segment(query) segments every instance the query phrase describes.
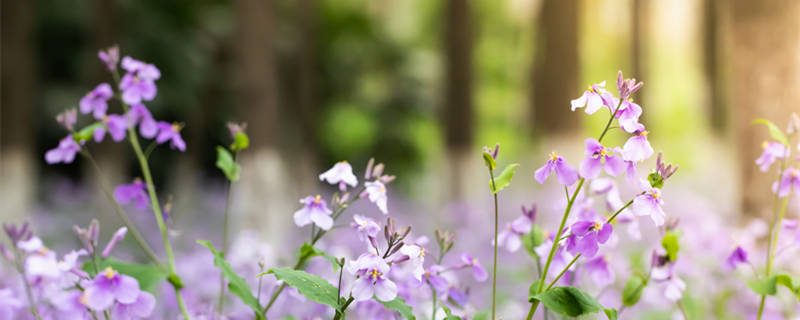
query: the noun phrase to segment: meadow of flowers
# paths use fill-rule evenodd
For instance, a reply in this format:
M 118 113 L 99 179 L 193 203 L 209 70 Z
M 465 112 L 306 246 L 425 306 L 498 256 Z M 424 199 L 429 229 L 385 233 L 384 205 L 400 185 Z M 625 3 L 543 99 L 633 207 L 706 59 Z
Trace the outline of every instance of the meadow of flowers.
M 566 159 L 556 151 L 542 156 L 532 177 L 514 173 L 524 166 L 504 158 L 501 144 L 475 151 L 475 158 L 482 158 L 486 171 L 486 198 L 491 200 L 490 210 L 479 209 L 494 223 L 479 231 L 438 229 L 423 217 L 412 218 L 390 209 L 387 189 L 396 178 L 384 164 L 371 159 L 362 170 L 343 160 L 317 176 L 330 191 L 323 196 L 313 193 L 301 198 L 292 216 L 296 232 L 279 247 L 260 242 L 256 231 L 234 232 L 230 224 L 232 189 L 243 173 L 237 159 L 250 146 L 245 124 L 230 124 L 230 145 L 217 147 L 217 166 L 226 179 L 223 222 L 212 235 L 172 230 L 169 199 L 157 193 L 149 159 L 151 152 L 184 152 L 187 146 L 181 135 L 183 124 L 156 120 L 145 105 L 157 97 L 158 67 L 121 54 L 116 46 L 98 53 L 110 74 L 112 82 L 99 84 L 79 101 L 79 108 L 66 110 L 55 118 L 67 133 L 57 146 L 42 155 L 49 165 L 87 161 L 98 174 L 97 192 L 102 193 L 123 225 L 105 227 L 115 229 L 110 239 L 101 239 L 99 220 L 74 222 L 73 234 L 82 246 L 57 253 L 32 224 L 3 224 L 5 244 L 0 247 L 5 267 L 0 268 L 0 319 L 371 319 L 800 319 L 800 267 L 796 248 L 800 241 L 800 223 L 790 204 L 800 189 L 800 118 L 793 114 L 784 125 L 757 118 L 773 139 L 764 143 L 763 154 L 752 164 L 774 177 L 772 219 L 735 226 L 713 213 L 714 205 L 703 202 L 702 195 L 684 195 L 670 183 L 682 172 L 649 144 L 649 132 L 639 120 L 645 110 L 630 98 L 644 84 L 617 74 L 615 96 L 603 82 L 592 85 L 571 103 L 571 109 L 602 119 L 603 130 L 584 140 L 582 159 Z M 115 186 L 105 179 L 88 146 L 106 139 L 131 145 L 142 175 Z M 504 197 L 518 179 L 532 179 L 554 191 L 546 195 L 531 195 L 526 203 L 511 202 Z M 140 231 L 128 212 L 150 213 L 145 223 L 157 226 L 157 234 Z M 614 146 L 603 139 L 614 129 L 629 135 L 623 145 Z M 126 238 L 134 240 L 136 254 L 115 254 L 115 247 Z M 501 208 L 522 208 L 514 219 L 500 220 Z M 184 250 L 172 249 L 177 238 L 195 243 Z M 666 201 L 678 204 L 665 211 Z

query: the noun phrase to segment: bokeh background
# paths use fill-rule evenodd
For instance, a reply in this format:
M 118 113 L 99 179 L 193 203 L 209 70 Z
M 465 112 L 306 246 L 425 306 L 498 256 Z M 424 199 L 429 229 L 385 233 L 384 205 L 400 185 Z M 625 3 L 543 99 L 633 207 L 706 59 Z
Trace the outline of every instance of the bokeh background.
M 100 217 L 105 225 L 119 225 L 98 188 L 95 172 L 85 160 L 66 165 L 45 165 L 43 154 L 66 134 L 55 122 L 55 114 L 74 106 L 98 82 L 111 81 L 96 51 L 118 43 L 122 53 L 155 64 L 162 71 L 157 98 L 148 105 L 156 118 L 186 124 L 182 133 L 189 147 L 184 154 L 159 147 L 151 157 L 162 201 L 171 201 L 175 230 L 207 230 L 205 238 L 217 239 L 225 187 L 224 177 L 215 166 L 215 146 L 229 144 L 226 122 L 247 122 L 252 147 L 242 154 L 243 178 L 235 188 L 234 217 L 236 229 L 255 229 L 259 238 L 276 246 L 296 246 L 284 237 L 293 232 L 291 217 L 301 196 L 331 191 L 316 176 L 338 160 L 349 160 L 360 174 L 371 156 L 386 164 L 387 171 L 399 177 L 390 187 L 390 212 L 425 223 L 419 229 L 429 232 L 435 226 L 478 227 L 489 220 L 489 197 L 480 146 L 501 143 L 501 163 L 519 162 L 521 166 L 501 210 L 506 221 L 518 214 L 519 203 L 560 199 L 560 189 L 552 193 L 532 180 L 533 173 L 555 149 L 576 166 L 582 157 L 584 137 L 595 136 L 605 123 L 605 115 L 569 111 L 569 100 L 577 97 L 592 83 L 607 81 L 613 93 L 617 69 L 646 83 L 634 98 L 642 106 L 652 145 L 682 167 L 670 185 L 674 215 L 711 215 L 733 226 L 768 214 L 771 178 L 758 172 L 754 163 L 767 136 L 766 129 L 749 124 L 753 118 L 769 118 L 784 128 L 790 112 L 800 112 L 800 2 L 789 0 L 595 0 L 167 0 L 2 0 L 2 85 L 0 146 L 0 221 L 36 220 L 38 231 L 68 233 L 72 224 L 86 225 L 91 217 Z M 90 147 L 102 166 L 106 180 L 115 185 L 130 181 L 140 173 L 126 144 L 107 141 Z M 615 131 L 609 141 L 621 145 L 627 136 Z M 547 220 L 558 211 L 551 204 L 540 214 Z M 465 215 L 479 216 L 470 225 Z

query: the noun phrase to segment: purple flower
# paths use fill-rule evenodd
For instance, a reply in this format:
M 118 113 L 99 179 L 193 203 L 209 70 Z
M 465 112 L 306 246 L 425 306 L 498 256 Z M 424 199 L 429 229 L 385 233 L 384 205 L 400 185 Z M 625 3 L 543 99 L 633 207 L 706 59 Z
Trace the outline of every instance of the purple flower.
M 642 113 L 642 108 L 637 104 L 631 101 L 626 100 L 622 102 L 622 103 L 615 117 L 618 118 L 619 126 L 624 130 L 629 133 L 633 133 L 644 128 L 644 127 L 640 122 L 639 124 L 639 119 Z
M 82 298 L 84 304 L 93 310 L 104 310 L 110 308 L 115 301 L 125 304 L 130 304 L 136 302 L 139 296 L 140 290 L 138 282 L 132 277 L 118 273 L 108 266 L 104 271 L 96 275 L 93 280 L 86 289 Z
M 587 157 L 580 163 L 580 175 L 588 179 L 592 179 L 597 177 L 602 169 L 605 169 L 606 173 L 612 176 L 616 176 L 625 170 L 625 164 L 623 158 L 613 153 L 622 151 L 618 148 L 606 148 L 593 138 L 588 138 L 585 142 L 585 150 L 584 152 Z
M 462 307 L 466 305 L 468 301 L 468 295 L 464 292 L 460 290 L 458 290 L 454 287 L 450 287 L 448 290 L 447 296 L 448 300 L 452 300 L 457 305 Z
M 359 238 L 362 241 L 369 241 L 368 238 L 371 237 L 375 237 L 381 230 L 380 225 L 375 221 L 373 219 L 356 214 L 353 215 L 354 222 L 352 223 L 352 227 L 356 228 L 358 232 Z
M 96 219 L 92 219 L 89 226 L 87 229 L 83 229 L 76 225 L 73 226 L 74 231 L 81 241 L 85 248 L 89 254 L 93 254 L 94 248 L 98 246 L 99 228 L 99 223 Z
M 584 265 L 586 271 L 594 282 L 598 287 L 604 287 L 613 283 L 615 278 L 615 273 L 611 268 L 608 263 L 608 256 L 602 255 L 603 256 L 598 256 L 586 262 Z
M 581 220 L 574 223 L 571 227 L 571 235 L 567 238 L 566 245 L 567 251 L 571 254 L 575 255 L 579 253 L 587 258 L 591 258 L 595 256 L 599 249 L 599 245 L 607 242 L 613 230 L 612 225 L 603 222 L 599 220 Z
M 108 107 L 107 101 L 113 96 L 113 91 L 111 86 L 106 83 L 101 83 L 94 89 L 88 93 L 80 100 L 79 105 L 81 113 L 86 114 L 93 112 L 94 119 L 102 119 L 106 114 Z
M 634 136 L 627 140 L 622 149 L 623 158 L 627 161 L 639 162 L 650 157 L 654 152 L 647 138 L 648 131 L 641 129 L 634 132 Z
M 72 136 L 73 135 L 69 135 L 61 140 L 57 147 L 46 152 L 45 159 L 48 164 L 53 164 L 62 162 L 65 163 L 69 163 L 73 162 L 76 153 L 80 151 L 80 147 L 75 141 Z
M 657 188 L 653 188 L 645 181 L 641 181 L 640 184 L 644 190 L 642 194 L 637 195 L 634 199 L 632 206 L 633 212 L 640 216 L 650 216 L 656 226 L 660 226 L 664 224 L 665 214 L 662 209 L 663 201 L 661 194 L 661 190 Z
M 769 167 L 778 159 L 782 159 L 786 157 L 789 153 L 788 148 L 782 144 L 777 142 L 766 142 L 766 141 L 762 144 L 763 152 L 759 158 L 755 160 L 755 164 L 759 165 L 761 171 L 764 172 L 768 171 Z
M 137 178 L 132 184 L 122 184 L 116 187 L 114 191 L 114 199 L 121 204 L 126 204 L 132 201 L 139 209 L 143 210 L 149 208 L 149 197 L 145 189 L 147 184 Z
M 622 71 L 618 71 L 617 86 L 620 95 L 620 99 L 625 100 L 638 90 L 643 86 L 643 82 L 637 82 L 635 78 L 627 79 L 623 79 L 623 75 Z
M 21 309 L 24 305 L 23 301 L 10 289 L 6 288 L 4 289 L 0 289 L 0 319 L 15 319 L 14 315 L 17 310 Z
M 384 184 L 377 180 L 373 182 L 367 182 L 363 185 L 366 187 L 366 192 L 371 202 L 375 203 L 383 214 L 388 214 L 387 201 L 387 194 L 386 189 Z
M 544 166 L 535 171 L 535 179 L 542 185 L 550 175 L 551 171 L 555 171 L 559 184 L 566 186 L 574 184 L 578 179 L 578 172 L 574 167 L 570 165 L 561 157 L 556 154 L 556 152 L 552 152 L 549 158 Z
M 446 271 L 444 267 L 437 265 L 433 265 L 426 269 L 423 275 L 423 279 L 428 283 L 429 283 L 434 290 L 439 293 L 444 293 L 448 289 L 450 285 L 448 279 L 439 274 L 444 271 Z
M 726 267 L 730 270 L 736 269 L 739 264 L 745 263 L 749 262 L 747 253 L 741 246 L 737 246 L 734 250 L 729 256 L 726 260 Z
M 685 283 L 675 275 L 673 270 L 674 266 L 674 263 L 670 263 L 662 266 L 653 267 L 651 270 L 651 278 L 657 282 L 660 283 L 665 296 L 669 301 L 674 302 L 678 301 L 682 298 L 682 294 L 686 287 Z
M 364 301 L 376 296 L 379 301 L 392 301 L 397 295 L 398 288 L 395 283 L 388 279 L 387 275 L 390 270 L 389 265 L 381 258 L 375 252 L 363 254 L 354 262 L 348 264 L 348 272 L 358 277 L 353 284 L 351 291 L 353 298 L 357 301 Z
M 333 225 L 333 220 L 329 215 L 333 212 L 327 208 L 326 201 L 318 195 L 316 197 L 308 196 L 300 200 L 300 203 L 304 204 L 303 208 L 300 209 L 295 212 L 293 217 L 296 225 L 300 227 L 313 223 L 323 230 L 329 230 Z
M 149 319 L 155 307 L 155 299 L 153 295 L 145 291 L 139 291 L 139 294 L 135 301 L 131 303 L 118 303 L 114 308 L 112 314 L 114 319 L 130 320 L 137 319 Z
M 102 256 L 104 259 L 108 257 L 113 249 L 124 237 L 127 232 L 127 227 L 121 227 L 114 233 L 112 237 L 107 244 L 102 253 Z
M 59 312 L 59 317 L 66 319 L 91 319 L 86 307 L 82 302 L 83 292 L 76 290 L 70 291 L 63 291 L 53 296 L 51 300 L 53 304 Z
M 156 96 L 157 88 L 154 81 L 160 78 L 160 71 L 154 65 L 145 63 L 126 56 L 122 60 L 122 68 L 128 71 L 123 77 L 120 82 L 120 88 L 122 91 L 122 98 L 124 102 L 130 105 L 141 103 L 143 101 L 150 101 Z
M 149 139 L 155 137 L 157 134 L 159 129 L 157 123 L 152 116 L 148 109 L 142 104 L 134 104 L 128 112 L 126 116 L 127 116 L 132 126 L 136 126 L 138 123 L 140 133 L 142 136 Z
M 514 252 L 518 250 L 522 244 L 521 237 L 531 231 L 534 217 L 536 212 L 536 206 L 533 204 L 532 210 L 527 210 L 523 205 L 522 209 L 523 215 L 522 215 L 506 225 L 506 227 L 498 236 L 499 245 L 510 252 Z
M 356 176 L 353 173 L 352 166 L 346 161 L 340 161 L 331 168 L 325 172 L 319 175 L 320 181 L 326 181 L 330 184 L 338 184 L 341 191 L 346 191 L 346 185 L 351 185 L 349 186 L 354 187 L 358 184 Z
M 181 126 L 178 124 L 172 124 L 165 122 L 161 121 L 156 124 L 160 132 L 156 138 L 157 143 L 161 144 L 167 141 L 170 141 L 170 147 L 173 149 L 177 149 L 181 151 L 186 151 L 186 145 L 180 134 Z
M 98 53 L 98 57 L 101 61 L 105 63 L 109 71 L 113 71 L 116 70 L 117 65 L 119 61 L 119 48 L 116 44 L 103 51 L 101 49 Z
M 412 274 L 417 281 L 422 281 L 425 270 L 423 265 L 426 252 L 425 248 L 417 245 L 411 244 L 406 244 L 400 248 L 399 252 L 404 255 L 408 257 L 407 261 L 411 264 L 412 268 Z
M 782 174 L 780 180 L 773 184 L 773 192 L 777 192 L 778 196 L 782 198 L 787 196 L 795 189 L 800 189 L 800 170 L 793 168 L 787 168 Z
M 582 96 L 571 101 L 571 108 L 573 112 L 577 108 L 581 108 L 586 107 L 585 111 L 588 115 L 594 113 L 604 106 L 611 108 L 613 108 L 612 103 L 614 97 L 605 88 L 605 81 L 600 83 L 592 85 L 584 92 Z
M 118 142 L 123 140 L 125 138 L 128 122 L 125 117 L 118 115 L 107 115 L 102 118 L 102 121 L 105 127 L 100 127 L 95 130 L 93 135 L 96 142 L 101 142 L 104 138 L 107 129 L 110 134 L 113 140 Z
M 74 125 L 77 121 L 77 111 L 74 107 L 70 109 L 68 109 L 57 115 L 56 119 L 58 123 L 71 132 L 74 128 Z
M 463 263 L 462 267 L 471 267 L 473 276 L 476 281 L 483 282 L 488 278 L 488 274 L 484 267 L 479 263 L 478 259 L 474 258 L 468 253 L 464 253 L 460 256 Z

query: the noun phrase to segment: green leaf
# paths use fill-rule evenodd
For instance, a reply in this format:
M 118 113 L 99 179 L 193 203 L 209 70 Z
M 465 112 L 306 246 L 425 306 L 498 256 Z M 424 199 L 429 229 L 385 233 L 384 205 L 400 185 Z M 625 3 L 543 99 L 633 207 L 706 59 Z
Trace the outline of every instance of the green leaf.
M 330 255 L 323 251 L 318 249 L 307 243 L 304 243 L 301 247 L 300 252 L 300 256 L 304 256 L 309 258 L 317 256 L 321 256 L 328 260 L 331 264 L 334 270 L 337 271 L 340 266 L 337 258 Z
M 234 160 L 232 156 L 228 150 L 218 145 L 217 149 L 218 157 L 217 156 L 216 166 L 221 169 L 226 176 L 229 181 L 234 182 L 239 180 L 240 174 L 240 167 Z
M 155 266 L 151 265 L 128 263 L 113 258 L 109 258 L 98 262 L 97 268 L 101 273 L 105 268 L 109 267 L 118 272 L 135 278 L 139 283 L 139 287 L 143 290 L 153 293 L 155 289 L 155 285 L 167 277 L 165 273 Z M 94 268 L 90 261 L 83 264 L 81 269 L 93 276 L 95 276 Z
M 751 290 L 760 295 L 775 295 L 777 292 L 777 281 L 776 276 L 772 276 L 764 278 L 747 281 L 747 285 Z
M 548 309 L 556 313 L 572 317 L 576 317 L 588 314 L 596 313 L 604 310 L 603 306 L 588 294 L 575 287 L 554 287 L 549 290 L 536 295 L 534 298 L 541 301 Z
M 445 315 L 444 320 L 462 320 L 459 317 L 452 314 L 452 310 L 448 307 L 446 305 L 442 304 L 441 306 L 445 313 Z
M 668 259 L 671 261 L 676 261 L 677 257 L 677 254 L 679 250 L 679 234 L 673 231 L 668 231 L 662 239 L 661 243 L 664 249 L 666 250 Z
M 476 313 L 472 319 L 473 320 L 488 320 L 489 318 L 489 312 L 487 311 L 483 311 Z
M 624 287 L 622 294 L 622 298 L 624 306 L 632 306 L 636 304 L 640 299 L 646 284 L 645 280 L 641 276 L 637 275 L 633 275 L 627 281 Z
M 648 175 L 648 182 L 650 183 L 651 187 L 660 189 L 663 187 L 664 183 L 663 179 L 659 173 L 657 172 L 653 172 Z
M 544 230 L 539 226 L 534 224 L 530 232 L 522 236 L 522 241 L 528 253 L 533 257 L 537 259 L 539 258 L 537 253 L 535 252 L 535 248 L 541 245 L 544 241 Z
M 234 141 L 230 148 L 231 151 L 238 151 L 243 150 L 249 147 L 249 138 L 245 133 L 239 132 L 237 133 L 236 133 L 234 137 Z
M 616 309 L 612 308 L 608 309 L 605 309 L 603 310 L 609 320 L 617 320 L 618 318 L 618 313 Z
M 330 306 L 341 312 L 338 300 L 338 293 L 337 288 L 330 284 L 327 280 L 315 275 L 307 273 L 301 270 L 296 270 L 289 268 L 275 268 L 258 275 L 259 277 L 268 274 L 274 274 L 278 280 L 282 280 L 288 285 L 297 289 L 299 293 L 312 301 Z
M 482 155 L 484 161 L 487 166 L 490 170 L 494 170 L 496 167 L 496 163 L 492 155 L 484 151 Z
M 402 315 L 404 319 L 414 320 L 416 319 L 413 313 L 413 310 L 411 306 L 407 305 L 404 299 L 398 296 L 394 300 L 386 302 L 385 301 L 381 301 L 376 298 L 374 299 L 387 308 L 396 311 Z
M 266 318 L 262 314 L 262 308 L 259 302 L 255 296 L 253 296 L 251 288 L 244 279 L 233 271 L 229 263 L 224 260 L 223 253 L 216 251 L 213 246 L 209 241 L 197 240 L 197 243 L 206 246 L 211 251 L 214 256 L 214 265 L 220 269 L 223 275 L 228 281 L 228 289 L 241 300 L 244 304 L 248 306 L 254 311 L 256 318 L 261 320 Z
M 489 183 L 490 190 L 494 193 L 498 193 L 504 189 L 510 184 L 516 169 L 520 164 L 514 163 L 515 164 L 510 164 L 506 166 L 503 170 L 500 175 L 494 178 L 494 183 L 496 187 L 496 191 L 493 187 L 491 179 Z
M 762 124 L 768 127 L 770 135 L 773 139 L 777 140 L 786 146 L 789 146 L 789 140 L 779 128 L 779 127 L 767 119 L 760 118 L 752 121 L 751 124 Z
M 94 131 L 99 128 L 104 128 L 104 125 L 100 122 L 96 122 L 83 128 L 74 134 L 73 137 L 78 143 L 85 141 L 91 140 L 93 137 Z
M 538 299 L 534 297 L 538 294 L 539 284 L 541 282 L 539 278 L 530 285 L 529 289 L 529 293 L 528 302 L 531 303 Z

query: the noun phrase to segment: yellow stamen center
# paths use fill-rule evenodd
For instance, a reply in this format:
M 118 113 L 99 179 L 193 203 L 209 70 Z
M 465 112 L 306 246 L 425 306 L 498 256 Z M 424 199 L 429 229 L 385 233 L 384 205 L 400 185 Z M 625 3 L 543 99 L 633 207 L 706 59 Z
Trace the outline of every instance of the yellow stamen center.
M 84 294 L 83 293 L 79 299 L 79 303 L 84 304 L 82 305 L 86 305 L 88 300 L 88 299 L 85 293 Z
M 554 151 L 552 151 L 550 155 L 550 159 L 554 161 L 558 159 L 558 154 Z
M 426 253 L 426 249 L 425 248 L 421 248 L 419 255 L 419 257 L 424 257 Z
M 641 136 L 646 136 L 650 133 L 649 132 L 645 130 L 641 132 L 640 135 Z
M 321 200 L 321 196 L 320 195 L 316 195 L 315 199 L 312 201 L 316 204 L 320 204 Z
M 762 148 L 766 149 L 768 147 L 769 143 L 767 141 L 763 141 L 762 144 Z
M 176 132 L 179 132 L 181 128 L 182 127 L 178 124 L 176 123 L 172 125 L 172 130 Z
M 377 270 L 378 269 L 374 269 L 369 272 L 370 279 L 371 277 L 374 281 L 375 280 L 379 277 L 382 276 L 382 273 Z
M 104 274 L 108 279 L 112 279 L 116 274 L 116 273 L 111 267 L 107 267 L 104 271 Z

